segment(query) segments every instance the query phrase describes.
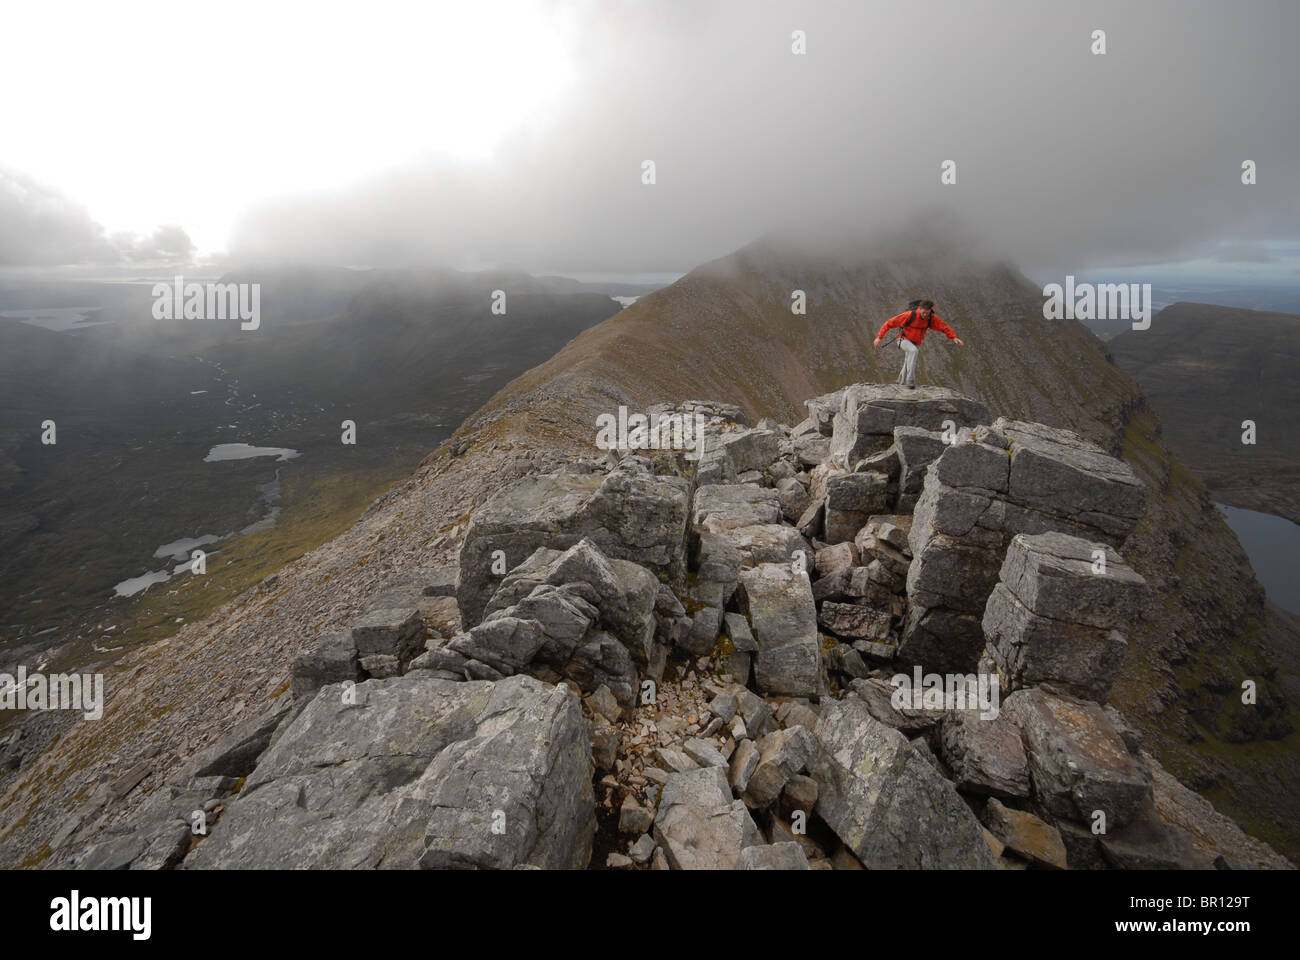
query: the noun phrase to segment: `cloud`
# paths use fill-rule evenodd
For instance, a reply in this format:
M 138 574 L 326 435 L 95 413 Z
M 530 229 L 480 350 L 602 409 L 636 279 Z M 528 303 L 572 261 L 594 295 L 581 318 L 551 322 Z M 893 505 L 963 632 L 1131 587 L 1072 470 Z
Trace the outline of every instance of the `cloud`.
M 1276 261 L 1271 252 L 1263 246 L 1254 244 L 1241 244 L 1222 248 L 1213 256 L 1216 261 L 1228 263 L 1270 263 Z
M 122 259 L 134 262 L 148 261 L 153 262 L 186 263 L 190 261 L 195 251 L 195 246 L 188 235 L 181 227 L 174 225 L 159 226 L 148 238 L 129 233 L 114 234 L 113 241 Z
M 552 271 L 683 271 L 766 234 L 797 230 L 828 243 L 850 244 L 879 223 L 960 222 L 1027 268 L 1056 275 L 1099 266 L 1131 265 L 1210 257 L 1228 239 L 1262 245 L 1295 238 L 1300 216 L 1300 124 L 1291 123 L 1300 67 L 1289 46 L 1300 31 L 1300 6 L 1289 0 L 1249 0 L 1240 4 L 1188 4 L 1179 0 L 1048 5 L 1038 0 L 919 0 L 909 3 L 668 0 L 655 4 L 556 3 L 576 32 L 568 38 L 570 91 L 562 106 L 512 135 L 487 162 L 417 158 L 336 188 L 286 194 L 243 213 L 228 249 L 237 260 L 389 265 L 436 263 L 465 266 L 510 262 Z M 382 77 L 359 79 L 354 100 L 371 103 L 391 123 L 430 124 L 420 112 L 392 113 L 403 87 Z M 375 133 L 355 111 L 339 111 L 323 137 L 342 149 Z M 431 88 L 430 105 L 474 103 L 473 88 Z M 297 91 L 303 117 L 321 112 L 308 89 Z M 1097 57 L 1090 50 L 1094 29 L 1106 30 L 1107 53 Z M 1258 184 L 1240 183 L 1242 161 L 1258 165 Z M 956 164 L 956 184 L 941 184 L 940 164 Z M 642 163 L 655 161 L 655 185 L 642 184 Z M 793 31 L 806 34 L 806 55 L 792 53 Z M 490 44 L 476 55 L 486 63 L 496 54 Z
M 91 218 L 85 208 L 56 190 L 19 171 L 0 165 L 0 267 L 42 267 L 72 265 L 106 265 L 147 262 L 175 264 L 189 263 L 195 247 L 182 227 L 171 225 L 158 227 L 151 236 L 143 237 L 126 231 L 106 236 L 104 227 Z
M 101 263 L 117 260 L 117 253 L 104 235 L 103 227 L 91 219 L 85 209 L 61 194 L 18 171 L 0 165 L 0 266 L 42 266 L 72 263 Z

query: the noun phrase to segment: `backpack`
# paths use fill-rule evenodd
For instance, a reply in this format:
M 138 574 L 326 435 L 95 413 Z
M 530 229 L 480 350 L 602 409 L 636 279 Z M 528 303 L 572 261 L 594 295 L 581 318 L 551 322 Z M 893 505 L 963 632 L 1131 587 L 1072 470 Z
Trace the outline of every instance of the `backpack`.
M 916 319 L 920 304 L 924 301 L 920 299 L 910 300 L 907 307 L 912 312 L 909 318 L 899 329 L 899 337 L 903 337 L 903 331 L 911 327 Z M 928 329 L 930 325 L 928 320 L 925 327 Z

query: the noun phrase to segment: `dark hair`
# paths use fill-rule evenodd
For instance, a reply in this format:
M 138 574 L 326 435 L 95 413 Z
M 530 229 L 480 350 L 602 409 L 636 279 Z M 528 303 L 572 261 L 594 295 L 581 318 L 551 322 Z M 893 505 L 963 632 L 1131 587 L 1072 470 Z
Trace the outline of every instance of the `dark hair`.
M 933 309 L 934 305 L 933 301 L 927 299 L 922 301 L 917 305 L 921 309 Z

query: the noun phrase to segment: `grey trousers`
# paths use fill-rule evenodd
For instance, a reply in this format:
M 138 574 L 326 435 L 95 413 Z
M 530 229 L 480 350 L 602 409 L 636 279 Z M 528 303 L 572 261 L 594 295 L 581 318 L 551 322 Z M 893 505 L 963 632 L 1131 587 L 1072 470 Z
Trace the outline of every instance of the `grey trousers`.
M 897 382 L 904 385 L 915 383 L 915 376 L 918 347 L 906 338 L 900 338 L 898 342 L 904 354 L 903 365 Z

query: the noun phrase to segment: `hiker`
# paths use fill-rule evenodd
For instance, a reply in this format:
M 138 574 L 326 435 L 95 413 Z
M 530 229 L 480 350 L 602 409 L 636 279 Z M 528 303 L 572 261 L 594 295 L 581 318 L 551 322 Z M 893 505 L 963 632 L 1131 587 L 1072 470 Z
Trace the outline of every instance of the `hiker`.
M 904 362 L 897 382 L 911 389 L 915 389 L 915 370 L 919 347 L 929 329 L 937 329 L 959 345 L 965 344 L 944 321 L 933 313 L 934 303 L 928 299 L 909 303 L 909 310 L 891 318 L 884 323 L 873 343 L 874 347 L 879 348 L 887 331 L 897 327 L 902 327 L 897 340 L 904 353 Z

